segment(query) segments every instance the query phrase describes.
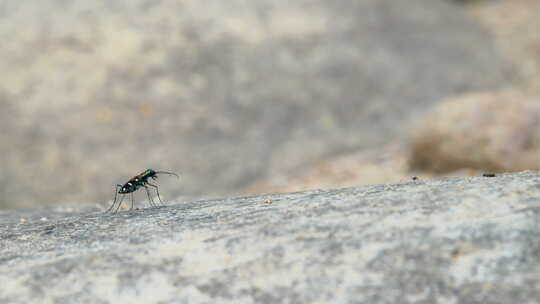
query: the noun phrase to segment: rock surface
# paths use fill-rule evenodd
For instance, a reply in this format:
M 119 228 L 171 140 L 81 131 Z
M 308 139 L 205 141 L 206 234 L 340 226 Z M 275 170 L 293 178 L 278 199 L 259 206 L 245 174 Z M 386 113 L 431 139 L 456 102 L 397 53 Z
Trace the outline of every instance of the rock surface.
M 494 48 L 489 33 L 457 6 L 443 0 L 343 0 L 327 1 L 299 0 L 276 3 L 272 0 L 245 1 L 191 0 L 162 1 L 130 0 L 80 2 L 58 1 L 4 1 L 0 6 L 2 47 L 0 51 L 0 100 L 2 107 L 0 114 L 0 161 L 3 173 L 0 177 L 0 207 L 19 207 L 62 202 L 90 202 L 109 199 L 115 185 L 147 168 L 180 171 L 187 177 L 173 195 L 234 193 L 257 179 L 295 169 L 309 162 L 351 149 L 376 146 L 392 140 L 402 131 L 404 122 L 444 97 L 465 92 L 498 87 L 506 81 L 506 64 Z
M 540 301 L 540 174 L 535 171 L 485 177 L 421 180 L 403 184 L 374 185 L 334 190 L 325 190 L 179 203 L 160 208 L 104 214 L 95 209 L 75 212 L 36 210 L 4 211 L 0 213 L 0 303 L 7 303 L 245 303 L 520 303 Z

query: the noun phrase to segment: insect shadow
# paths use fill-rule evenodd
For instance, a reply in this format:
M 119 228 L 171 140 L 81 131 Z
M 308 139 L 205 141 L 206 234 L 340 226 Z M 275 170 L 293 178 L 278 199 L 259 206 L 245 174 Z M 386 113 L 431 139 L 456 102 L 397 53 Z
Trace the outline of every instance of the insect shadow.
M 156 171 L 152 169 L 148 169 L 143 172 L 133 177 L 123 185 L 119 184 L 116 185 L 115 193 L 115 197 L 113 202 L 111 206 L 105 211 L 107 213 L 114 210 L 114 214 L 118 211 L 126 194 L 131 193 L 131 206 L 130 210 L 133 210 L 134 202 L 133 193 L 141 187 L 144 187 L 147 193 L 149 199 L 149 203 L 151 207 L 157 207 L 150 195 L 149 186 L 155 188 L 159 201 L 163 205 L 162 201 L 159 194 L 158 186 L 153 184 L 148 181 L 149 178 L 156 180 L 159 174 L 166 174 L 173 175 L 179 178 L 178 174 L 172 172 L 162 171 Z M 118 194 L 122 195 L 118 201 Z M 116 204 L 118 206 L 114 208 Z

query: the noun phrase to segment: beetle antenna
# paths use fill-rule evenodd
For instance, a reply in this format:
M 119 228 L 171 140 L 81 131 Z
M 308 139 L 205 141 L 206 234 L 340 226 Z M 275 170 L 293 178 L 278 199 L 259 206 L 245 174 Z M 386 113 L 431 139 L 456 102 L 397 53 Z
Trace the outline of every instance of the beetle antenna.
M 161 171 L 156 171 L 156 174 L 167 174 L 177 176 L 175 177 L 179 178 L 179 175 L 173 172 Z

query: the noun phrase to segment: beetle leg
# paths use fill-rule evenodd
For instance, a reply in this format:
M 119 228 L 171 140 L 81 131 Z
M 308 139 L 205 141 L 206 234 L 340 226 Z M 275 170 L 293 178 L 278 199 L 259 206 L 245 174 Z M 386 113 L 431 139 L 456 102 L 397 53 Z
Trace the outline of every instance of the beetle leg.
M 150 203 L 151 207 L 155 207 L 153 208 L 157 207 L 153 201 L 150 195 L 150 192 L 147 186 L 145 185 L 143 185 L 146 190 L 149 200 L 149 205 Z
M 134 196 L 132 191 L 131 196 L 131 206 L 130 211 L 133 210 L 134 204 Z
M 114 200 L 112 204 L 105 212 L 106 213 L 107 213 L 111 211 L 112 211 L 112 210 L 115 205 L 117 201 L 118 188 L 122 186 L 120 185 L 116 185 L 115 194 Z
M 117 213 L 125 196 L 125 194 L 123 194 L 121 198 L 115 211 L 113 212 L 116 213 Z
M 162 206 L 163 205 L 164 205 L 160 197 L 159 190 L 158 191 L 158 186 L 150 183 L 148 181 L 147 184 L 155 188 L 156 190 L 157 195 L 159 200 Z

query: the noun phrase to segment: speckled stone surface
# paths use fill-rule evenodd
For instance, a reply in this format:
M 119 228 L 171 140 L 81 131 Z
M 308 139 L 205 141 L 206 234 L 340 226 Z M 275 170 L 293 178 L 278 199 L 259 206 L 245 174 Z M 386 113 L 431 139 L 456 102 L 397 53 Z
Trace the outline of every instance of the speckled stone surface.
M 105 214 L 93 207 L 69 213 L 60 209 L 5 211 L 0 212 L 0 303 L 335 303 L 525 303 L 540 302 L 540 174 L 534 171 L 485 177 L 420 180 L 402 184 L 366 186 L 334 190 L 317 190 L 298 193 L 255 196 L 192 202 L 177 202 L 161 208 Z

